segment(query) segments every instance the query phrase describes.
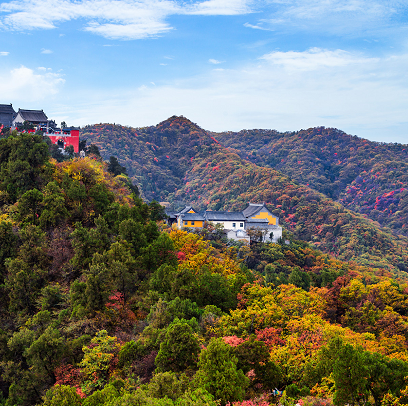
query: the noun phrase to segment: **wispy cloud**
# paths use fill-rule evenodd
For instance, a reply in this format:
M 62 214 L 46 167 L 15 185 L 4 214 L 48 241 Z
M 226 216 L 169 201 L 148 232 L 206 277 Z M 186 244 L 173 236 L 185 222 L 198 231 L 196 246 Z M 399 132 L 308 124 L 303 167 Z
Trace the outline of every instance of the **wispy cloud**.
M 35 101 L 49 97 L 49 96 L 57 93 L 65 81 L 60 75 L 49 71 L 49 69 L 41 67 L 37 69 L 42 73 L 35 73 L 32 69 L 22 66 L 7 72 L 0 72 L 0 93 L 2 97 L 8 100 L 14 100 Z
M 401 0 L 269 0 L 270 8 L 264 10 L 262 17 L 256 24 L 250 23 L 243 24 L 248 28 L 259 29 L 270 29 L 288 31 L 298 30 L 305 31 L 330 32 L 336 34 L 364 33 L 381 30 L 383 26 L 388 26 L 398 27 L 401 16 L 405 15 L 408 9 L 408 2 Z
M 8 56 L 9 54 L 9 52 L 4 51 L 0 51 L 0 56 Z
M 174 29 L 167 20 L 173 15 L 231 15 L 241 15 L 261 11 L 259 21 L 247 21 L 243 26 L 258 30 L 301 30 L 328 31 L 333 33 L 356 32 L 381 29 L 382 23 L 392 22 L 395 27 L 400 20 L 405 24 L 402 17 L 408 11 L 408 3 L 404 0 L 230 0 L 193 0 L 189 1 L 175 0 L 141 0 L 137 1 L 121 0 L 12 0 L 0 4 L 0 12 L 3 16 L 0 20 L 0 28 L 16 30 L 51 29 L 55 28 L 61 23 L 73 20 L 85 20 L 83 30 L 111 39 L 138 39 L 160 36 Z
M 211 15 L 233 15 L 246 14 L 251 12 L 250 3 L 248 0 L 206 0 L 208 1 L 198 2 L 186 10 L 188 14 Z
M 51 50 L 42 48 L 41 53 L 42 54 L 51 54 L 54 52 Z
M 5 29 L 23 30 L 38 29 L 54 29 L 60 23 L 72 20 L 83 19 L 87 21 L 84 30 L 111 39 L 138 39 L 157 36 L 174 29 L 166 20 L 169 16 L 180 14 L 211 15 L 236 15 L 250 12 L 249 4 L 250 0 L 210 0 L 186 3 L 173 0 L 140 0 L 136 2 L 132 2 L 125 0 L 81 0 L 77 1 L 65 0 L 14 0 L 0 5 L 0 12 L 6 15 L 0 20 L 0 25 Z
M 221 61 L 214 59 L 209 59 L 209 60 L 208 62 L 212 64 L 220 64 L 224 62 L 225 61 Z
M 244 26 L 248 28 L 251 28 L 261 30 L 268 31 L 272 31 L 274 30 L 270 27 L 266 27 L 262 26 L 262 22 L 261 22 L 257 24 L 256 25 L 248 23 L 244 23 Z
M 312 48 L 303 52 L 290 51 L 286 52 L 275 51 L 264 55 L 260 58 L 267 61 L 272 64 L 281 66 L 287 69 L 304 70 L 318 70 L 316 69 L 339 67 L 359 63 L 375 62 L 376 60 L 372 58 L 370 59 L 339 49 L 333 51 L 317 48 Z
M 289 0 L 284 2 L 278 1 L 271 1 L 277 5 L 282 16 L 286 16 L 288 18 L 296 18 L 313 19 L 320 16 L 329 14 L 350 13 L 361 13 L 365 12 L 369 15 L 374 15 L 383 14 L 386 9 L 386 2 L 373 0 Z

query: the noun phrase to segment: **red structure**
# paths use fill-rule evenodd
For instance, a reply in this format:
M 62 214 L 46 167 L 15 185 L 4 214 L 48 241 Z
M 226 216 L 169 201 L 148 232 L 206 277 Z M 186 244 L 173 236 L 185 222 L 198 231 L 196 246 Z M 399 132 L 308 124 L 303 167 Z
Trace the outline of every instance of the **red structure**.
M 55 144 L 64 149 L 68 146 L 73 145 L 75 153 L 79 153 L 79 130 L 77 129 L 63 128 L 65 129 L 56 129 L 52 132 L 44 133 L 46 135 L 50 138 L 51 142 Z

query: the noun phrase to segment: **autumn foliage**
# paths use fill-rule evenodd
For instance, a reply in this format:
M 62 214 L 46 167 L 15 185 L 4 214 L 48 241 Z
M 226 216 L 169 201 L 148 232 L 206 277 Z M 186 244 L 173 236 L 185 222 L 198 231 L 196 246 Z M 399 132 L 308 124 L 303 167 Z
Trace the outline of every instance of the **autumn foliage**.
M 84 130 L 101 145 L 109 140 L 109 152 L 132 137 L 135 145 L 144 144 L 145 156 L 130 174 L 143 188 L 142 195 L 151 197 L 166 184 L 165 172 L 172 180 L 164 196 L 176 203 L 188 198 L 199 208 L 242 209 L 247 201 L 264 200 L 284 224 L 283 238 L 276 244 L 255 241 L 248 244 L 228 240 L 221 228 L 211 225 L 193 232 L 171 228 L 164 223 L 162 207 L 155 202 L 146 203 L 133 192 L 125 176 L 109 173 L 108 164 L 95 157 L 58 162 L 51 160 L 40 136 L 15 134 L 0 141 L 0 395 L 0 404 L 26 406 L 154 405 L 161 406 L 263 406 L 280 404 L 286 406 L 401 405 L 407 403 L 408 349 L 408 288 L 405 270 L 408 243 L 403 235 L 397 236 L 307 186 L 300 185 L 272 168 L 261 167 L 222 147 L 223 140 L 200 129 L 183 117 L 168 119 L 157 126 L 137 130 L 109 125 L 88 126 Z M 385 200 L 398 198 L 397 192 L 383 191 L 376 205 L 382 209 Z M 36 153 L 25 155 L 26 140 Z M 20 173 L 9 172 L 17 161 Z M 163 162 L 173 165 L 169 175 Z M 339 150 L 334 151 L 338 159 L 344 159 Z

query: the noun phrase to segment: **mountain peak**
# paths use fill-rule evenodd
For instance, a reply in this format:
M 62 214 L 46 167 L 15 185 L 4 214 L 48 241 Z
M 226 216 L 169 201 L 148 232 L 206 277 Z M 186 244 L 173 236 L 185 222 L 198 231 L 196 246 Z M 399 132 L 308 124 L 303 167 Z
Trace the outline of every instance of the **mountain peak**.
M 178 116 L 174 115 L 158 124 L 157 127 L 158 129 L 162 129 L 166 128 L 171 127 L 176 130 L 188 129 L 191 131 L 196 131 L 203 132 L 204 130 L 195 123 L 194 123 L 190 120 L 182 115 Z

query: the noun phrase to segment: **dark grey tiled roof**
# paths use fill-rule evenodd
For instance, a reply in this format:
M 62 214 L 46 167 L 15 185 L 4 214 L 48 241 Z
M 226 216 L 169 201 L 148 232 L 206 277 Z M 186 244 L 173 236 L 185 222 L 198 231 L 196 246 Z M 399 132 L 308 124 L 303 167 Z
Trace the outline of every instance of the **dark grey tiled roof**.
M 204 215 L 207 221 L 245 221 L 246 219 L 242 212 L 230 212 L 210 211 L 206 211 Z
M 256 213 L 266 205 L 264 203 L 260 204 L 257 204 L 249 203 L 249 205 L 244 209 L 242 213 L 243 213 L 245 217 L 249 217 L 255 214 Z
M 193 210 L 191 206 L 186 206 L 184 209 L 177 213 L 180 214 L 187 213 L 188 211 Z
M 270 224 L 266 221 L 267 222 L 259 222 L 247 221 L 246 226 L 247 231 L 250 228 L 258 228 L 267 229 L 278 228 L 274 225 L 268 225 Z
M 186 214 L 182 214 L 181 217 L 183 221 L 204 221 L 204 217 L 196 213 L 184 213 Z
M 77 127 L 73 127 L 73 126 L 71 127 L 66 127 L 62 129 L 60 129 L 64 132 L 70 132 L 74 130 L 78 130 L 81 128 Z
M 19 112 L 21 116 L 25 121 L 34 122 L 46 122 L 48 119 L 43 110 L 27 110 L 19 109 L 18 114 Z
M 269 220 L 267 218 L 263 218 L 261 219 L 251 219 L 247 220 L 247 224 L 252 223 L 265 223 L 269 224 Z
M 7 114 L 11 114 L 15 115 L 16 114 L 11 104 L 0 104 L 0 113 Z

